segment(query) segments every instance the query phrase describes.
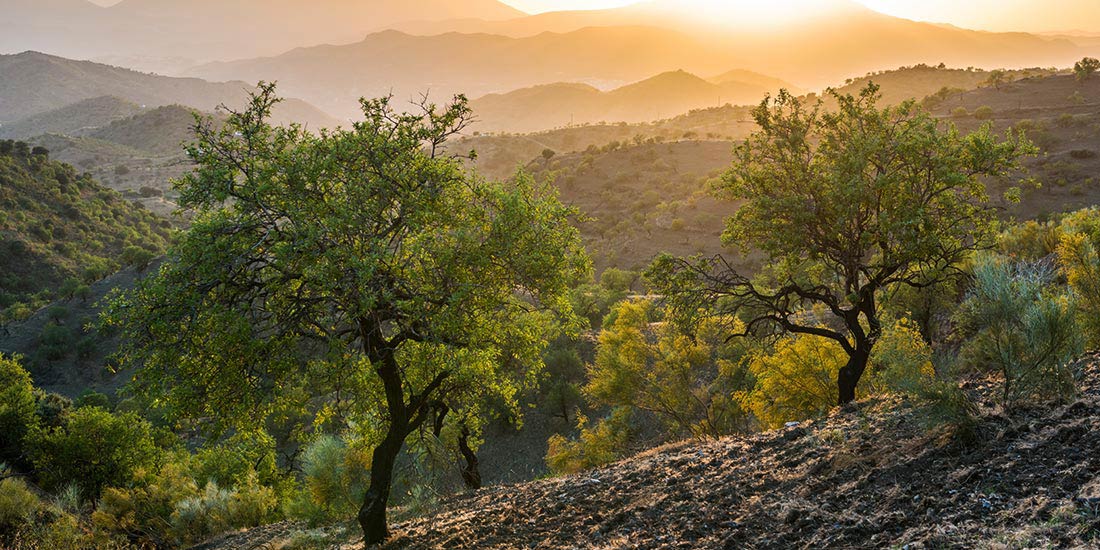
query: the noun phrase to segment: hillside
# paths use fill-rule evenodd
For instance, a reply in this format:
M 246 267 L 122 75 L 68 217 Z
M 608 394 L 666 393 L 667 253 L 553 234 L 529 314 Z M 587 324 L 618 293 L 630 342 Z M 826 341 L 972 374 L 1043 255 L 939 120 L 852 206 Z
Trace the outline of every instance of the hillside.
M 0 123 L 10 123 L 59 109 L 68 108 L 89 99 L 110 96 L 148 108 L 175 104 L 184 105 L 205 111 L 213 111 L 221 105 L 236 107 L 243 105 L 251 86 L 242 82 L 211 83 L 195 78 L 173 78 L 85 61 L 78 61 L 29 51 L 15 55 L 0 55 Z M 277 122 L 298 121 L 313 128 L 332 127 L 341 123 L 310 105 L 295 99 L 289 99 L 277 107 L 274 114 Z
M 377 32 L 354 44 L 297 49 L 278 56 L 204 65 L 189 73 L 210 80 L 278 80 L 286 92 L 340 116 L 349 117 L 359 97 L 393 93 L 402 100 L 427 92 L 440 99 L 460 92 L 472 97 L 554 82 L 581 82 L 603 87 L 636 81 L 679 68 L 694 74 L 719 74 L 733 66 L 789 79 L 798 74 L 797 84 L 806 88 L 833 84 L 848 76 L 892 66 L 941 61 L 954 66 L 1008 67 L 1067 65 L 1080 58 L 1084 51 L 1072 42 L 1023 34 L 980 33 L 897 19 L 865 10 L 852 17 L 835 20 L 814 20 L 786 33 L 704 33 L 654 26 L 591 26 L 559 33 L 547 32 L 515 38 L 506 34 L 454 33 L 420 36 L 394 31 Z
M 135 115 L 141 111 L 141 107 L 133 102 L 111 96 L 102 96 L 83 100 L 57 109 L 35 115 L 0 126 L 0 138 L 26 138 L 50 133 L 68 135 L 77 135 L 109 124 L 113 121 Z
M 1 141 L 0 149 L 0 255 L 6 259 L 0 266 L 0 305 L 5 319 L 26 317 L 33 310 L 64 292 L 74 293 L 77 285 L 88 284 L 116 271 L 124 264 L 124 256 L 134 257 L 132 250 L 155 255 L 165 250 L 172 227 L 167 220 L 132 204 L 117 193 L 104 188 L 88 176 L 79 174 L 72 166 L 50 160 L 45 149 L 31 147 L 21 142 Z
M 792 85 L 781 80 L 743 71 L 732 71 L 709 81 L 683 71 L 676 71 L 661 74 L 645 80 L 605 92 L 588 85 L 561 83 L 526 88 L 502 94 L 491 94 L 472 101 L 471 106 L 478 118 L 474 129 L 481 131 L 529 132 L 566 126 L 604 122 L 624 122 L 631 123 L 659 120 L 671 114 L 685 113 L 691 110 L 728 104 L 756 104 L 768 93 L 774 94 L 783 88 L 792 89 Z
M 118 144 L 158 155 L 182 155 L 184 142 L 192 141 L 196 110 L 178 105 L 172 105 L 157 108 L 126 118 L 113 121 L 108 125 L 88 133 L 89 137 Z
M 1082 396 L 1071 404 L 1034 407 L 1009 416 L 992 406 L 998 386 L 990 381 L 974 380 L 962 386 L 982 405 L 974 439 L 954 439 L 947 428 L 926 429 L 927 414 L 912 401 L 892 397 L 872 399 L 834 410 L 826 419 L 805 422 L 778 430 L 710 442 L 688 441 L 651 450 L 612 465 L 572 476 L 490 488 L 447 499 L 435 513 L 394 526 L 394 538 L 383 549 L 481 548 L 486 550 L 579 548 L 626 549 L 834 548 L 847 550 L 881 548 L 1094 548 L 1100 540 L 1100 521 L 1095 507 L 1100 495 L 1100 364 L 1094 355 L 1086 359 Z M 282 524 L 231 535 L 202 546 L 202 550 L 241 550 L 286 542 L 288 525 Z
M 646 265 L 657 253 L 665 251 L 685 255 L 722 252 L 718 236 L 735 205 L 716 201 L 705 192 L 706 181 L 722 173 L 732 161 L 732 141 L 756 130 L 746 107 L 700 110 L 678 119 L 645 125 L 598 125 L 518 136 L 482 136 L 460 141 L 462 150 L 475 149 L 479 154 L 475 165 L 495 177 L 505 177 L 521 163 L 530 171 L 553 180 L 567 202 L 594 218 L 580 227 L 598 267 L 633 269 Z M 1028 77 L 1000 86 L 955 92 L 934 103 L 932 113 L 968 132 L 988 122 L 998 132 L 1021 128 L 1043 149 L 1041 155 L 1026 160 L 1027 175 L 1040 183 L 1040 187 L 1024 186 L 1021 203 L 1006 202 L 1001 195 L 1016 180 L 987 182 L 993 202 L 1004 218 L 1040 219 L 1052 213 L 1082 208 L 1100 201 L 1100 77 L 1081 83 L 1069 74 Z M 886 99 L 900 101 L 905 89 L 941 89 L 940 83 L 958 83 L 989 78 L 976 72 L 913 68 L 870 77 L 875 83 L 882 82 Z M 709 119 L 721 133 L 710 139 L 694 124 Z M 539 155 L 546 147 L 555 153 L 548 161 Z M 700 130 L 674 131 L 678 124 Z M 984 106 L 990 114 L 972 115 Z M 933 75 L 944 74 L 947 78 L 938 82 Z

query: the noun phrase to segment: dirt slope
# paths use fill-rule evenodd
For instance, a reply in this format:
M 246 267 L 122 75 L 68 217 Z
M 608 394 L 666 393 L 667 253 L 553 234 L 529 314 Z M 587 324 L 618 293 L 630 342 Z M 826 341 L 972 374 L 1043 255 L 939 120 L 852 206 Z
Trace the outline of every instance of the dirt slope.
M 820 421 L 764 434 L 703 445 L 687 443 L 661 449 L 585 475 L 500 488 L 457 499 L 440 515 L 399 526 L 399 538 L 386 548 L 540 548 L 662 549 L 685 548 L 982 548 L 1095 548 L 1100 542 L 1100 514 L 1086 487 L 1100 482 L 1100 398 L 1095 390 L 1070 405 L 1008 417 L 992 414 L 983 421 L 980 442 L 968 448 L 942 440 L 922 430 L 911 405 L 898 401 L 864 403 Z
M 925 431 L 919 411 L 910 402 L 895 398 L 863 402 L 834 412 L 830 417 L 776 431 L 708 443 L 686 442 L 650 451 L 608 467 L 575 476 L 491 488 L 449 500 L 438 514 L 396 525 L 395 538 L 383 549 L 598 549 L 997 548 L 1097 548 L 1100 544 L 1100 367 L 1096 355 L 1085 362 L 1085 390 L 1074 403 L 1033 408 L 1006 416 L 985 398 L 997 390 L 991 383 L 971 383 L 968 388 L 982 404 L 983 415 L 975 442 L 964 446 L 937 430 Z M 250 547 L 280 547 L 279 536 L 289 531 L 285 524 L 229 537 L 204 548 L 234 550 Z M 362 547 L 350 539 L 344 548 Z

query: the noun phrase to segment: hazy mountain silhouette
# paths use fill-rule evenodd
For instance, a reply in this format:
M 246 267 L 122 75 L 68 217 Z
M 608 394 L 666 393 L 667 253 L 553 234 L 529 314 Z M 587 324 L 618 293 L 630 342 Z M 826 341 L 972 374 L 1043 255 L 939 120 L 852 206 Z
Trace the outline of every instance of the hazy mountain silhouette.
M 326 43 L 353 42 L 372 32 L 402 21 L 472 17 L 489 20 L 520 17 L 523 13 L 495 0 L 127 0 L 110 7 L 100 7 L 83 0 L 6 0 L 0 20 L 0 53 L 12 53 L 30 49 L 84 59 L 102 57 L 188 58 L 196 62 L 276 54 L 296 47 Z
M 478 118 L 476 128 L 485 131 L 527 132 L 575 124 L 599 122 L 639 122 L 657 120 L 696 109 L 727 104 L 755 104 L 767 94 L 776 92 L 781 88 L 793 89 L 792 85 L 781 80 L 745 71 L 731 71 L 709 81 L 683 71 L 675 71 L 661 74 L 643 81 L 605 92 L 586 84 L 560 83 L 525 88 L 502 94 L 491 94 L 473 101 L 471 105 Z
M 438 98 L 461 92 L 473 97 L 555 82 L 580 82 L 607 88 L 681 68 L 694 74 L 716 74 L 734 67 L 772 74 L 804 87 L 820 87 L 886 67 L 924 63 L 987 67 L 1065 66 L 1080 58 L 1083 50 L 1072 42 L 1019 33 L 977 32 L 893 18 L 864 9 L 841 17 L 815 19 L 779 33 L 689 33 L 666 28 L 632 26 L 590 27 L 563 33 L 546 32 L 518 38 L 494 34 L 447 33 L 433 36 L 417 36 L 395 31 L 378 32 L 355 44 L 297 49 L 279 56 L 200 66 L 188 74 L 209 79 L 278 80 L 283 89 L 340 116 L 350 116 L 359 97 L 393 93 L 402 100 L 429 91 Z
M 26 52 L 16 55 L 0 55 L 0 123 L 13 122 L 67 107 L 93 98 L 113 96 L 148 108 L 179 103 L 204 111 L 211 111 L 223 104 L 233 107 L 243 106 L 251 86 L 242 82 L 211 83 L 195 78 L 175 78 L 143 73 L 86 61 L 76 61 L 35 52 Z M 281 121 L 298 121 L 314 127 L 338 125 L 339 121 L 303 101 L 290 99 L 278 107 L 275 117 Z

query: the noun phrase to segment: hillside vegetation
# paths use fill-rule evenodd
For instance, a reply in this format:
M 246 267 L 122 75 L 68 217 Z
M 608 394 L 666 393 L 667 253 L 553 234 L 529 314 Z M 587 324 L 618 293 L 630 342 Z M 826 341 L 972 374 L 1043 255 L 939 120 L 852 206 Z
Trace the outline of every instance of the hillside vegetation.
M 0 141 L 0 253 L 5 258 L 0 275 L 0 306 L 6 319 L 26 317 L 35 309 L 55 298 L 71 296 L 84 286 L 114 272 L 130 261 L 147 261 L 149 257 L 163 253 L 171 233 L 170 222 L 130 203 L 115 192 L 104 188 L 88 176 L 80 174 L 71 166 L 50 160 L 48 151 L 22 142 Z

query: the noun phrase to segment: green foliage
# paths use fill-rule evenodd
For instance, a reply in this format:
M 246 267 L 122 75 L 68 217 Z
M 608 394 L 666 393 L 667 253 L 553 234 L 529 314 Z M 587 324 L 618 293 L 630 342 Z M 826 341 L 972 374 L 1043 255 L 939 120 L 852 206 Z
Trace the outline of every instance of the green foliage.
M 75 296 L 81 289 L 79 283 L 86 283 L 115 271 L 121 266 L 119 258 L 126 247 L 137 246 L 159 253 L 165 249 L 171 234 L 163 219 L 126 201 L 121 195 L 102 187 L 88 176 L 80 174 L 71 166 L 50 160 L 42 154 L 36 155 L 20 142 L 0 141 L 0 212 L 4 213 L 0 218 L 0 254 L 5 260 L 0 266 L 0 322 L 25 316 L 54 298 Z
M 198 495 L 183 499 L 177 503 L 171 517 L 171 532 L 176 540 L 185 545 L 192 545 L 231 530 L 262 525 L 274 518 L 277 508 L 277 500 L 273 490 L 253 481 L 232 489 L 223 489 L 213 482 L 208 483 Z
M 861 385 L 860 393 L 864 395 L 892 393 L 899 393 L 913 395 L 935 377 L 935 369 L 933 365 L 933 351 L 912 321 L 902 318 L 885 327 L 881 336 L 875 347 L 868 376 Z
M 1074 67 L 1074 72 L 1078 81 L 1085 81 L 1092 77 L 1100 68 L 1100 60 L 1090 57 L 1086 57 L 1076 63 Z
M 983 256 L 975 266 L 973 287 L 959 312 L 958 321 L 969 337 L 960 353 L 966 363 L 973 367 L 997 369 L 1004 377 L 1003 405 L 1008 408 L 1029 401 L 1067 398 L 1075 392 L 1075 379 L 1070 363 L 1082 348 L 1081 334 L 1076 324 L 1076 304 L 1073 298 L 1063 293 L 1053 284 L 1055 273 L 1049 265 L 1020 263 L 992 256 Z
M 836 380 L 840 369 L 848 360 L 843 348 L 830 340 L 811 336 L 797 336 L 781 339 L 770 353 L 759 353 L 749 362 L 749 369 L 756 381 L 755 387 L 743 397 L 745 405 L 762 425 L 768 428 L 778 428 L 789 422 L 806 420 L 823 416 L 836 405 Z
M 302 421 L 332 422 L 336 427 L 358 426 L 387 463 L 372 462 L 376 471 L 390 472 L 405 440 L 426 423 L 437 401 L 456 409 L 476 408 L 491 396 L 519 416 L 518 393 L 536 384 L 543 350 L 558 332 L 579 327 L 568 300 L 571 287 L 590 271 L 577 231 L 568 223 L 574 211 L 562 205 L 552 189 L 522 174 L 507 184 L 486 182 L 466 172 L 459 159 L 444 153 L 444 142 L 465 127 L 470 113 L 463 97 L 442 108 L 427 104 L 416 114 L 396 113 L 386 99 L 363 102 L 364 119 L 352 127 L 314 135 L 297 126 L 274 126 L 266 122 L 277 100 L 273 87 L 264 85 L 246 112 L 232 113 L 224 125 L 199 122 L 198 143 L 188 149 L 198 168 L 176 183 L 181 206 L 195 211 L 194 221 L 154 276 L 143 280 L 135 292 L 115 299 L 105 318 L 107 326 L 120 326 L 127 346 L 121 354 L 126 365 L 142 365 L 133 382 L 138 392 L 165 403 L 173 416 L 214 419 L 217 428 L 258 427 L 274 414 L 294 410 Z M 390 475 L 379 474 L 375 493 L 375 526 L 388 496 Z
M 8 534 L 13 533 L 32 521 L 43 504 L 37 495 L 29 488 L 22 478 L 9 477 L 0 479 L 0 543 L 11 542 L 11 538 Z
M 883 328 L 879 298 L 904 285 L 935 286 L 950 279 L 955 267 L 988 243 L 993 213 L 987 206 L 986 190 L 978 176 L 1004 177 L 1020 166 L 1019 159 L 1035 149 L 1016 132 L 997 139 L 988 126 L 966 136 L 920 109 L 911 101 L 892 107 L 878 108 L 879 89 L 871 84 L 856 97 L 832 93 L 838 108 L 826 111 L 821 102 L 809 104 L 784 92 L 753 111 L 760 130 L 735 149 L 735 163 L 716 190 L 721 196 L 742 203 L 727 224 L 722 240 L 728 245 L 761 251 L 769 258 L 768 268 L 752 279 L 731 266 L 724 258 L 697 261 L 660 257 L 646 274 L 659 292 L 669 297 L 677 316 L 693 317 L 708 311 L 744 319 L 744 332 L 753 334 L 796 333 L 833 340 L 849 359 L 837 377 L 840 403 L 852 400 Z M 817 306 L 832 322 L 821 323 L 805 314 Z
M 23 459 L 21 450 L 24 438 L 36 424 L 36 404 L 33 385 L 29 373 L 21 366 L 18 357 L 6 357 L 0 353 L 0 463 L 20 463 Z
M 96 407 L 106 410 L 110 410 L 111 406 L 110 398 L 105 394 L 91 390 L 85 390 L 72 405 L 77 408 Z
M 370 455 L 364 449 L 350 446 L 339 437 L 328 435 L 319 438 L 307 446 L 302 455 L 303 486 L 301 492 L 287 508 L 290 516 L 315 524 L 325 524 L 353 517 L 361 502 L 367 487 L 370 464 Z
M 34 389 L 35 411 L 40 426 L 44 428 L 54 428 L 63 426 L 67 420 L 69 411 L 73 408 L 73 402 L 68 398 L 59 394 L 45 391 L 36 388 Z
M 993 118 L 994 112 L 992 108 L 988 106 L 980 106 L 974 110 L 973 115 L 976 119 L 981 120 L 989 120 Z
M 740 365 L 740 349 L 725 343 L 720 326 L 716 322 L 699 324 L 696 335 L 683 334 L 672 323 L 661 323 L 660 312 L 648 301 L 621 302 L 614 308 L 599 338 L 596 359 L 590 370 L 586 393 L 602 405 L 639 409 L 655 414 L 663 421 L 671 434 L 716 438 L 736 431 L 745 425 L 745 415 L 732 395 L 743 388 L 745 377 Z
M 1074 295 L 1077 299 L 1080 313 L 1078 321 L 1083 331 L 1088 345 L 1094 347 L 1100 344 L 1100 257 L 1097 252 L 1097 247 L 1100 242 L 1100 209 L 1090 208 L 1073 213 L 1064 217 L 1058 227 L 1057 233 L 1053 238 L 1059 239 L 1056 249 L 1059 264 Z
M 574 473 L 611 463 L 623 457 L 628 450 L 632 432 L 631 425 L 632 412 L 630 408 L 621 407 L 613 410 L 609 416 L 599 421 L 593 426 L 587 426 L 587 418 L 581 417 L 578 421 L 581 435 L 574 441 L 557 434 L 550 437 L 546 459 L 547 465 L 554 474 L 561 475 Z
M 161 455 L 155 444 L 151 424 L 132 413 L 112 414 L 100 408 L 89 407 L 73 410 L 62 427 L 33 430 L 27 438 L 26 446 L 40 482 L 47 490 L 60 489 L 74 482 L 88 498 L 97 499 L 104 487 L 121 486 L 131 481 L 137 470 L 153 466 Z
M 246 484 L 253 476 L 262 484 L 274 487 L 280 483 L 282 475 L 276 463 L 275 440 L 266 432 L 248 431 L 235 434 L 222 443 L 199 450 L 194 456 L 192 469 L 195 479 L 200 487 L 212 482 L 221 487 L 232 488 Z
M 199 489 L 193 478 L 187 471 L 186 459 L 180 460 L 170 460 L 159 470 L 142 469 L 135 472 L 134 481 L 124 487 L 111 487 L 104 490 L 97 507 L 91 517 L 92 524 L 101 531 L 125 536 L 130 539 L 162 547 L 176 546 L 177 541 L 172 522 L 177 504 L 181 501 L 199 496 Z

